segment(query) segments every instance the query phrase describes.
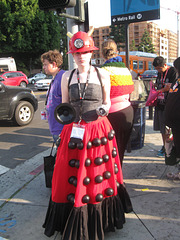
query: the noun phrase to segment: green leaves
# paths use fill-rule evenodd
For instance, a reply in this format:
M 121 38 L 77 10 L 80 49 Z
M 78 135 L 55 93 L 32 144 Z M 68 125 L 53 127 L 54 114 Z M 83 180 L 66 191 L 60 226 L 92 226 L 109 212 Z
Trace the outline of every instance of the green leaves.
M 3 54 L 13 56 L 13 54 L 17 58 L 21 57 L 24 62 L 32 62 L 43 53 L 51 49 L 63 49 L 63 52 L 66 48 L 66 38 L 63 36 L 66 36 L 66 20 L 56 15 L 53 11 L 46 12 L 39 10 L 38 0 L 0 0 L 0 10 L 1 14 L 0 23 L 0 51 L 1 55 Z
M 155 52 L 154 49 L 154 45 L 153 47 L 151 36 L 150 38 L 149 33 L 146 28 L 145 30 L 144 28 L 144 33 L 141 39 L 141 41 L 139 45 L 138 50 L 141 51 L 150 53 L 154 53 Z

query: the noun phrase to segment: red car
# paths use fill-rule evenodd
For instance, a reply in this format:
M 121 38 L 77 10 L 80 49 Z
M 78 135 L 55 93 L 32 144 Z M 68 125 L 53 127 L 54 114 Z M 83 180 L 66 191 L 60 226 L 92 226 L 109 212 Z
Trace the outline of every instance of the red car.
M 27 76 L 22 72 L 20 71 L 8 71 L 10 72 L 6 72 L 0 73 L 0 83 L 1 81 L 4 85 L 15 86 L 27 87 L 28 82 L 29 84 Z

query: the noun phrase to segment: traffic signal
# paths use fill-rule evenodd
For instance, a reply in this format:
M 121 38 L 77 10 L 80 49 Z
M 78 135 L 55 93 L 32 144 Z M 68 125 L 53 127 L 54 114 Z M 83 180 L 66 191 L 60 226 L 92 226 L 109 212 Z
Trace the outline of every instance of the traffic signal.
M 39 0 L 39 8 L 42 10 L 52 10 L 63 9 L 73 7 L 77 6 L 76 5 L 76 0 Z

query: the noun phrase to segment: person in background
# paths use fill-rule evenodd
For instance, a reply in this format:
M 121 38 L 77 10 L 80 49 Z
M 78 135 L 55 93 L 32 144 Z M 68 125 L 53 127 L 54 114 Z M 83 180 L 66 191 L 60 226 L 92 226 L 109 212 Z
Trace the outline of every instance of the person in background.
M 58 50 L 51 50 L 41 55 L 41 59 L 45 73 L 48 75 L 52 75 L 53 77 L 48 91 L 47 92 L 45 106 L 46 104 L 47 117 L 50 131 L 53 137 L 55 144 L 62 130 L 63 126 L 63 125 L 56 121 L 55 117 L 54 116 L 54 111 L 56 107 L 57 106 L 62 102 L 61 85 L 61 80 L 62 76 L 65 71 L 60 69 L 62 64 L 63 64 L 63 60 L 62 56 Z
M 73 55 L 77 68 L 73 70 L 65 72 L 62 78 L 62 103 L 69 104 L 73 107 L 76 113 L 74 122 L 65 125 L 61 133 L 61 141 L 57 151 L 57 155 L 52 182 L 52 193 L 44 225 L 46 235 L 50 237 L 57 231 L 62 234 L 62 239 L 65 240 L 99 239 L 104 240 L 104 232 L 115 231 L 115 228 L 121 229 L 125 221 L 125 216 L 124 212 L 132 212 L 132 206 L 129 196 L 123 183 L 122 169 L 120 164 L 116 141 L 112 127 L 106 116 L 110 106 L 110 80 L 109 76 L 105 70 L 93 67 L 90 63 L 93 51 L 99 49 L 94 46 L 94 42 L 91 36 L 91 29 L 88 33 L 80 31 L 71 36 L 69 44 L 69 53 Z
M 166 135 L 165 132 L 165 118 L 164 113 L 168 92 L 172 83 L 175 81 L 176 77 L 176 72 L 174 68 L 175 67 L 168 67 L 164 58 L 160 56 L 159 56 L 154 59 L 153 64 L 153 65 L 158 72 L 157 78 L 156 79 L 155 86 L 159 93 L 157 101 L 157 106 L 155 106 L 154 121 L 153 126 L 155 131 L 159 131 L 162 135 L 163 146 L 162 147 L 158 152 L 157 156 L 160 157 L 164 157 L 165 155 L 165 149 L 164 147 Z
M 177 76 L 176 81 L 172 84 L 168 95 L 166 104 L 165 109 L 165 124 L 172 129 L 173 138 L 175 149 L 177 163 L 180 162 L 180 57 L 178 57 L 174 62 L 174 66 L 177 72 Z M 175 174 L 167 174 L 168 177 L 173 179 L 180 180 L 180 165 L 177 173 Z
M 111 83 L 111 89 L 110 93 L 111 103 L 111 109 L 110 107 L 108 118 L 115 132 L 121 164 L 123 163 L 124 153 L 131 134 L 133 122 L 134 112 L 130 102 L 130 93 L 132 93 L 134 89 L 134 85 L 130 71 L 126 68 L 124 63 L 122 61 L 122 57 L 118 56 L 117 45 L 112 39 L 107 39 L 109 40 L 104 41 L 102 45 L 102 50 L 103 56 L 106 61 L 102 67 L 104 69 L 109 72 Z
M 137 73 L 137 75 L 135 79 L 137 80 L 141 80 L 141 76 L 140 78 L 141 74 L 139 73 Z

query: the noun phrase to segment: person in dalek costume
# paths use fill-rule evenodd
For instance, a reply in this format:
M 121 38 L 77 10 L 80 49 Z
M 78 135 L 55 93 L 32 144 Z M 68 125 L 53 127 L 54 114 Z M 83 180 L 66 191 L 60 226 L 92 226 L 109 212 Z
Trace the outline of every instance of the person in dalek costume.
M 113 231 L 122 228 L 125 221 L 125 213 L 132 212 L 132 205 L 129 196 L 123 183 L 123 178 L 114 130 L 106 116 L 110 107 L 110 78 L 107 72 L 103 69 L 99 69 L 94 67 L 90 64 L 92 52 L 97 49 L 91 36 L 93 28 L 88 33 L 80 31 L 73 35 L 69 33 L 70 38 L 68 54 L 71 53 L 77 65 L 77 69 L 65 72 L 62 77 L 62 104 L 57 108 L 55 112 L 57 120 L 62 122 L 68 119 L 60 135 L 61 140 L 57 151 L 57 155 L 52 182 L 52 193 L 43 227 L 45 228 L 45 235 L 51 237 L 55 231 L 59 231 L 62 235 L 62 240 L 104 240 L 104 232 Z M 72 116 L 73 122 L 69 123 L 68 113 Z M 62 111 L 63 107 L 65 113 L 63 117 Z

